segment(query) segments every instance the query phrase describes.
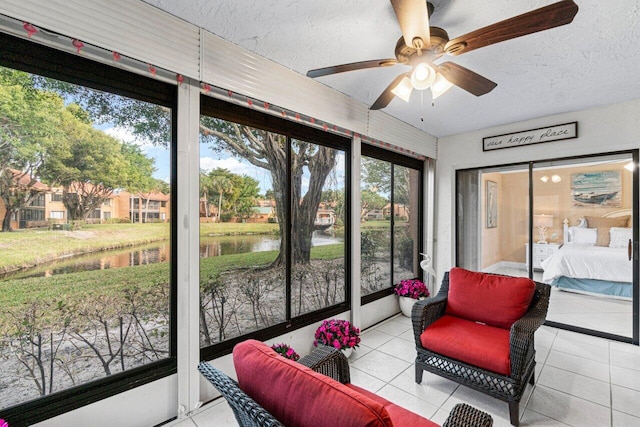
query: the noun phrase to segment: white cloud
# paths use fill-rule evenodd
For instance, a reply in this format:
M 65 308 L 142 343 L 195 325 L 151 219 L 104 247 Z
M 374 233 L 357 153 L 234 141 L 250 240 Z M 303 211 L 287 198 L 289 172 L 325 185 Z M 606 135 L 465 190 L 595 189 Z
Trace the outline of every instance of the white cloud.
M 211 157 L 200 157 L 200 168 L 206 172 L 208 172 L 216 168 L 225 168 L 235 174 L 241 175 L 245 174 L 253 177 L 256 168 L 252 165 L 242 162 L 237 159 L 232 157 L 225 159 L 215 159 Z
M 122 127 L 113 127 L 102 130 L 107 134 L 121 141 L 132 144 L 135 144 L 142 148 L 148 147 L 152 147 L 153 145 L 150 141 L 142 138 L 133 134 L 130 129 Z

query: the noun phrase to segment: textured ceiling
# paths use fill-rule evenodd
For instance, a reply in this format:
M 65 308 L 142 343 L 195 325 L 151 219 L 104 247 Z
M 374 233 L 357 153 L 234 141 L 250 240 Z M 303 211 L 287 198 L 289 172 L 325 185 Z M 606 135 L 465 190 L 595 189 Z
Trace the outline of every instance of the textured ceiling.
M 430 134 L 440 137 L 512 122 L 640 98 L 640 46 L 640 3 L 636 0 L 575 0 L 580 9 L 571 24 L 486 47 L 455 57 L 442 57 L 466 67 L 496 82 L 498 87 L 483 97 L 476 97 L 456 86 L 438 99 L 432 107 L 430 92 L 414 92 L 409 103 L 396 98 L 383 111 Z M 223 38 L 302 74 L 311 69 L 364 60 L 392 58 L 396 42 L 401 34 L 389 0 L 225 0 L 145 0 L 146 2 L 205 29 Z M 554 3 L 554 0 L 432 0 L 435 9 L 429 24 L 444 28 L 452 38 L 505 19 Z M 391 67 L 362 70 L 317 78 L 320 82 L 368 105 L 372 104 L 395 76 L 408 68 L 401 65 Z

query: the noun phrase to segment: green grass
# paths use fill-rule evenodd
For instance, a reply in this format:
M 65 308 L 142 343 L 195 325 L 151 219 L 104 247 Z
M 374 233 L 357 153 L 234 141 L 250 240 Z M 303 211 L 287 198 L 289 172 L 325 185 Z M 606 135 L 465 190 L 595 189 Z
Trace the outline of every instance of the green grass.
M 246 234 L 279 234 L 279 228 L 277 223 L 200 223 L 200 236 L 217 235 Z
M 135 287 L 146 289 L 169 281 L 169 263 L 160 263 L 123 268 L 118 268 L 56 275 L 48 277 L 34 277 L 0 282 L 0 307 L 9 310 L 34 301 L 47 301 L 62 300 L 69 303 L 106 296 L 116 296 L 121 294 L 124 289 Z

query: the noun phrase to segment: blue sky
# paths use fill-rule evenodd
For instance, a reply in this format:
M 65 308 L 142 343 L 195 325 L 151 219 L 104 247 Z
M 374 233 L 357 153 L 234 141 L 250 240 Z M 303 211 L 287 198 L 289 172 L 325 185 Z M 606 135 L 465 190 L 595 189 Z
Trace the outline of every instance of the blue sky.
M 227 169 L 236 174 L 249 176 L 257 180 L 260 184 L 260 190 L 261 194 L 272 188 L 271 177 L 269 171 L 255 166 L 244 160 L 233 156 L 228 152 L 219 152 L 211 150 L 208 144 L 200 144 L 200 168 L 206 172 L 219 167 Z M 168 149 L 155 146 L 149 142 L 134 137 L 129 130 L 115 127 L 104 127 L 103 130 L 108 134 L 122 141 L 137 144 L 147 156 L 153 159 L 156 170 L 154 174 L 155 178 L 168 182 L 170 177 L 170 158 Z M 335 173 L 335 177 L 338 182 L 336 188 L 343 188 L 344 178 L 344 156 L 342 152 L 338 156 L 337 167 Z M 306 193 L 308 186 L 308 173 L 306 169 L 302 185 L 302 194 Z M 331 179 L 327 179 L 327 187 L 335 187 L 335 184 L 331 185 Z

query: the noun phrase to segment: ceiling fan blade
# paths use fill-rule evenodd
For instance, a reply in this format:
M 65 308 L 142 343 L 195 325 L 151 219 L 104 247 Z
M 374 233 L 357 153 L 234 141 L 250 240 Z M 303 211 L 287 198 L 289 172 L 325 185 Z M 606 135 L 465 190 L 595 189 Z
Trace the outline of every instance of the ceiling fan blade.
M 308 71 L 306 75 L 313 78 L 334 74 L 350 71 L 371 68 L 390 66 L 398 63 L 397 59 L 381 59 L 379 60 L 373 60 L 357 62 L 321 68 Z
M 496 23 L 451 40 L 445 45 L 445 52 L 454 55 L 459 55 L 483 47 L 504 41 L 571 23 L 578 10 L 578 6 L 571 0 L 563 0 L 556 3 Z
M 450 82 L 476 96 L 481 96 L 493 90 L 497 85 L 496 83 L 466 68 L 451 62 L 446 62 L 438 66 L 438 71 Z
M 422 49 L 429 46 L 430 42 L 429 17 L 426 0 L 390 0 L 396 14 L 403 36 L 406 45 L 410 47 Z M 422 44 L 416 47 L 416 43 Z
M 400 82 L 404 77 L 410 75 L 406 73 L 402 73 L 395 78 L 391 83 L 382 93 L 374 103 L 374 104 L 369 107 L 370 110 L 378 110 L 386 107 L 395 96 L 392 91 Z

